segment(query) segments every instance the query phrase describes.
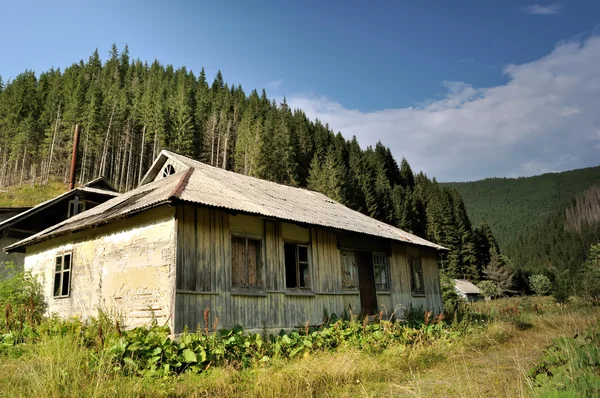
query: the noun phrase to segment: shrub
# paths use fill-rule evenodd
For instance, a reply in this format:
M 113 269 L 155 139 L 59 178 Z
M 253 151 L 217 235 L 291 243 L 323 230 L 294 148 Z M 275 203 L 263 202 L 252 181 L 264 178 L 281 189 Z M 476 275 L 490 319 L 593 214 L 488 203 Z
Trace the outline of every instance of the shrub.
M 443 273 L 440 279 L 441 289 L 442 298 L 444 307 L 444 313 L 448 316 L 453 316 L 457 310 L 463 300 L 459 297 L 455 290 L 454 281 L 450 278 L 444 273 Z
M 580 275 L 577 292 L 578 295 L 588 300 L 596 300 L 600 299 L 600 283 L 597 282 L 600 280 L 600 244 L 591 246 L 587 261 L 583 265 Z
M 569 293 L 567 284 L 563 281 L 558 279 L 555 283 L 553 290 L 552 295 L 556 302 L 560 304 L 563 304 L 567 302 L 569 298 Z
M 531 288 L 535 293 L 536 295 L 540 296 L 544 296 L 550 293 L 552 289 L 552 285 L 550 279 L 544 275 L 533 275 L 529 277 L 529 284 Z
M 43 297 L 41 285 L 28 273 L 21 271 L 15 271 L 14 263 L 7 266 L 11 275 L 6 279 L 0 281 L 0 330 L 4 329 L 8 332 L 17 328 L 22 331 L 25 324 L 31 326 L 40 322 L 45 311 L 46 306 Z
M 485 281 L 480 282 L 478 286 L 481 291 L 482 295 L 485 297 L 489 297 L 493 298 L 498 296 L 502 293 L 501 292 L 497 285 L 493 282 L 488 280 L 483 280 Z

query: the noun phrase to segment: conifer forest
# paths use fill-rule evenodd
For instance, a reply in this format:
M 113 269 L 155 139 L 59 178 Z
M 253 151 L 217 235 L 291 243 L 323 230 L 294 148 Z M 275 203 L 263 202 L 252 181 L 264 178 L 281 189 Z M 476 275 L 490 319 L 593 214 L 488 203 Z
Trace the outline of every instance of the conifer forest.
M 63 69 L 51 69 L 37 75 L 32 71 L 25 71 L 10 81 L 0 83 L 0 188 L 25 183 L 44 184 L 53 179 L 67 180 L 75 125 L 81 127 L 77 180 L 81 184 L 100 176 L 106 177 L 119 191 L 128 191 L 136 186 L 161 149 L 167 149 L 202 161 L 213 166 L 280 183 L 319 191 L 358 211 L 436 242 L 451 250 L 441 262 L 448 275 L 478 280 L 489 261 L 491 246 L 498 247 L 488 225 L 473 229 L 460 195 L 452 188 L 442 187 L 423 173 L 414 173 L 406 160 L 397 161 L 382 143 L 362 149 L 355 137 L 348 140 L 318 120 L 311 121 L 301 109 L 290 109 L 285 99 L 280 103 L 268 98 L 265 90 L 246 93 L 242 87 L 228 84 L 220 72 L 210 81 L 203 69 L 196 73 L 183 67 L 161 64 L 157 59 L 150 64 L 130 58 L 127 46 L 120 51 L 114 44 L 106 60 L 95 50 L 86 62 L 81 61 Z

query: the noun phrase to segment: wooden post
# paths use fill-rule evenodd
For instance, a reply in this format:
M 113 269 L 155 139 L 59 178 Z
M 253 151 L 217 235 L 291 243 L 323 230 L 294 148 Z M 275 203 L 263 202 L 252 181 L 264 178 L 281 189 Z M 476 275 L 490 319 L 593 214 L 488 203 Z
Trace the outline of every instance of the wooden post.
M 75 127 L 75 132 L 74 136 L 72 156 L 71 160 L 71 164 L 69 184 L 69 190 L 74 189 L 76 170 L 77 157 L 77 153 L 79 141 L 79 126 L 78 123 Z

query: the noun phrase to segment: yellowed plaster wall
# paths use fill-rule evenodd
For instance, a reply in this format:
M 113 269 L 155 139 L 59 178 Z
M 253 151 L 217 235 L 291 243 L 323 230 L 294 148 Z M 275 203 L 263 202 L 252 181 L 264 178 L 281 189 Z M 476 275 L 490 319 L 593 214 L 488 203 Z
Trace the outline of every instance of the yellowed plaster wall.
M 126 328 L 146 325 L 154 318 L 161 324 L 168 323 L 172 328 L 175 293 L 175 210 L 167 205 L 105 226 L 54 239 L 26 248 L 25 269 L 31 271 L 42 283 L 49 313 L 55 313 L 62 317 L 77 315 L 84 317 L 95 316 L 99 309 L 117 313 L 123 318 Z M 71 295 L 66 298 L 53 298 L 54 263 L 56 255 L 72 251 Z

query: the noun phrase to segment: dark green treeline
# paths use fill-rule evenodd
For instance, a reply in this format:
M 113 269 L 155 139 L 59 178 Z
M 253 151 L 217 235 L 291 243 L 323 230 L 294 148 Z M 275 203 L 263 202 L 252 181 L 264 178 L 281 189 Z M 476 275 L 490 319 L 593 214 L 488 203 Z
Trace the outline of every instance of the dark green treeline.
M 414 175 L 406 159 L 398 165 L 390 150 L 381 144 L 362 149 L 355 138 L 347 140 L 317 120 L 313 122 L 300 110 L 291 110 L 285 100 L 279 104 L 267 98 L 265 91 L 245 93 L 241 86 L 228 86 L 220 72 L 210 83 L 203 70 L 197 75 L 183 67 L 164 66 L 157 61 L 150 64 L 130 59 L 127 46 L 120 53 L 114 44 L 104 64 L 96 50 L 86 62 L 75 63 L 63 71 L 52 69 L 37 75 L 27 70 L 8 83 L 0 83 L 0 186 L 8 186 L 30 181 L 44 183 L 50 179 L 67 179 L 74 126 L 78 123 L 81 129 L 79 155 L 78 181 L 82 183 L 98 176 L 105 176 L 122 192 L 134 188 L 163 147 L 214 166 L 280 183 L 317 190 L 356 210 L 434 241 L 451 249 L 441 262 L 450 276 L 478 279 L 489 259 L 490 242 L 495 242 L 487 225 L 473 231 L 460 194 L 452 188 L 442 187 L 422 173 Z

